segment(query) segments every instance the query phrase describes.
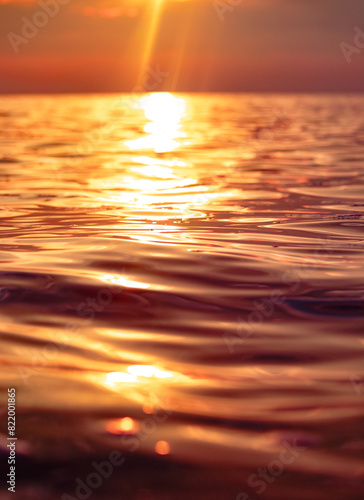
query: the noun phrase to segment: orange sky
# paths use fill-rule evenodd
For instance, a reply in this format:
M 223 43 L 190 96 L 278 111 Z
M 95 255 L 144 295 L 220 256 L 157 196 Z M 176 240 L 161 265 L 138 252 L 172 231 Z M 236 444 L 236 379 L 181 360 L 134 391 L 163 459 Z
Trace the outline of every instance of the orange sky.
M 42 0 L 0 0 L 0 92 L 110 92 L 142 90 L 219 91 L 361 91 L 364 80 L 364 49 L 354 46 L 355 26 L 364 29 L 364 6 L 357 0 L 93 0 Z M 345 41 L 355 48 L 348 63 L 339 45 Z M 52 16 L 45 11 L 51 9 Z

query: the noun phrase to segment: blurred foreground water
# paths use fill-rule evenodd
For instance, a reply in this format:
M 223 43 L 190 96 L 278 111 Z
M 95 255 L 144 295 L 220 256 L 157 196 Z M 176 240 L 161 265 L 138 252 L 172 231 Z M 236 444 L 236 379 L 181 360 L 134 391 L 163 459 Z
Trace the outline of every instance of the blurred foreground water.
M 363 499 L 364 471 L 364 97 L 352 95 L 157 95 L 17 96 L 0 98 L 1 239 L 0 244 L 1 381 L 2 409 L 0 442 L 5 474 L 8 451 L 6 412 L 7 388 L 17 388 L 17 495 L 9 493 L 2 474 L 0 499 L 45 500 L 92 497 L 96 500 L 216 500 L 283 499 L 350 500 Z

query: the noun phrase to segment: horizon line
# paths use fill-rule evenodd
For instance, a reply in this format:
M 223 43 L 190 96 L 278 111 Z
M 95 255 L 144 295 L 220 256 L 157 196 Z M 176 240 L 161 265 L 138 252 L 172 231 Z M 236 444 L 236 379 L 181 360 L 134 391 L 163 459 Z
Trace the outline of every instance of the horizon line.
M 123 94 L 127 95 L 134 94 L 140 94 L 140 95 L 156 93 L 187 94 L 296 94 L 294 95 L 301 94 L 309 95 L 316 94 L 332 94 L 330 95 L 350 94 L 363 95 L 364 91 L 354 90 L 275 90 L 240 90 L 242 91 L 230 90 L 191 91 L 177 90 L 179 91 L 170 90 L 160 90 L 140 92 L 131 91 L 127 91 L 122 91 L 30 91 L 21 92 L 13 91 L 15 92 L 0 91 L 0 96 L 35 95 L 118 95 Z

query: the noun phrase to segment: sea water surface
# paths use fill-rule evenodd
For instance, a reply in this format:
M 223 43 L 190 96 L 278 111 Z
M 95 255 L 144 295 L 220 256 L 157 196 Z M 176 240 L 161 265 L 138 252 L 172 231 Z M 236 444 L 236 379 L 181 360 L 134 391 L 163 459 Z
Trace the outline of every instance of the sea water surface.
M 7 457 L 6 399 L 9 386 L 17 390 L 17 498 L 28 500 L 68 498 L 159 500 L 189 499 L 234 500 L 276 499 L 357 500 L 363 498 L 364 462 L 364 97 L 357 95 L 306 95 L 178 94 L 156 93 L 148 95 L 14 96 L 0 98 L 0 286 L 2 393 L 1 441 L 2 459 Z M 103 462 L 117 449 L 124 458 L 100 484 L 93 464 Z M 2 482 L 1 499 L 16 498 Z

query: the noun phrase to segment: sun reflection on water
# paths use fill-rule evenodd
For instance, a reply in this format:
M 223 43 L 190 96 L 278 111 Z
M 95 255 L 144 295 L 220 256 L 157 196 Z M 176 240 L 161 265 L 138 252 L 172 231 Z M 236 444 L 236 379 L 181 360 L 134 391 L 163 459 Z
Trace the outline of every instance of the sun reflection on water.
M 127 372 L 138 377 L 148 377 L 146 378 L 155 377 L 162 379 L 173 377 L 173 373 L 169 371 L 165 371 L 158 368 L 154 366 L 149 365 L 135 365 L 128 367 Z
M 113 419 L 107 422 L 105 427 L 107 431 L 111 434 L 129 434 L 135 433 L 138 429 L 138 425 L 135 420 L 127 416 L 120 419 Z
M 168 396 L 175 382 L 186 383 L 189 378 L 181 373 L 165 370 L 153 365 L 146 365 L 132 365 L 123 368 L 123 371 L 110 372 L 105 375 L 104 373 L 101 380 L 98 376 L 99 383 L 116 394 L 120 394 L 126 399 L 140 406 L 146 414 L 153 413 L 155 408 L 168 406 Z M 120 430 L 120 424 L 116 423 L 119 430 Z
M 152 455 L 167 455 L 168 467 L 174 474 L 176 464 L 216 462 L 213 471 L 234 466 L 233 474 L 245 481 L 245 475 L 276 460 L 282 442 L 305 439 L 308 454 L 303 465 L 295 463 L 287 474 L 289 485 L 297 475 L 305 482 L 309 466 L 327 483 L 357 486 L 364 468 L 360 461 L 364 434 L 354 436 L 363 416 L 358 395 L 363 374 L 361 313 L 362 277 L 358 271 L 362 256 L 360 222 L 359 163 L 348 159 L 361 160 L 360 144 L 347 133 L 340 138 L 322 114 L 321 100 L 312 102 L 312 113 L 308 113 L 306 99 L 295 115 L 291 133 L 248 158 L 253 145 L 238 146 L 267 112 L 267 103 L 251 97 L 147 96 L 139 95 L 143 104 L 129 113 L 108 113 L 114 96 L 52 100 L 43 112 L 39 101 L 25 101 L 18 119 L 19 101 L 2 126 L 10 140 L 1 167 L 6 179 L 2 195 L 4 212 L 1 288 L 3 387 L 20 386 L 19 415 L 24 421 L 24 443 L 40 464 L 56 459 L 49 472 L 69 455 L 71 467 L 81 458 L 81 469 L 86 473 L 84 458 L 101 463 L 110 449 L 130 450 L 127 443 L 138 441 L 140 446 L 130 462 L 144 466 Z M 68 148 L 78 141 L 82 130 L 94 131 L 99 138 L 90 154 L 74 158 Z M 335 169 L 319 169 L 315 159 L 326 146 Z M 254 316 L 254 333 L 240 345 L 245 321 Z M 116 125 L 110 134 L 94 128 L 99 119 Z M 300 277 L 299 289 L 287 283 L 286 274 Z M 326 107 L 327 116 L 342 116 L 335 99 L 335 108 Z M 313 138 L 311 114 L 317 117 L 317 142 Z M 92 112 L 94 101 L 99 99 L 105 111 Z M 55 183 L 48 171 L 52 164 L 60 176 Z M 263 314 L 277 295 L 273 313 Z M 123 142 L 129 139 L 136 148 L 127 148 Z M 68 117 L 75 116 L 74 126 L 69 127 Z M 150 436 L 145 430 L 156 424 Z M 149 149 L 137 149 L 144 142 Z M 290 490 L 285 498 L 296 497 Z M 278 490 L 271 496 L 282 498 Z
M 186 104 L 184 99 L 178 98 L 169 93 L 154 93 L 141 99 L 140 106 L 144 110 L 145 116 L 149 121 L 145 126 L 144 131 L 149 135 L 134 140 L 126 141 L 124 144 L 132 150 L 145 149 L 152 149 L 158 153 L 163 153 L 175 150 L 181 143 L 175 139 L 181 138 L 186 136 L 182 130 L 181 120 L 185 114 Z
M 126 372 L 111 372 L 107 374 L 105 384 L 108 385 L 113 386 L 118 383 L 136 383 L 140 381 L 139 378 L 146 379 L 152 378 L 163 379 L 171 378 L 175 375 L 172 372 L 163 370 L 156 367 L 152 365 L 132 365 L 127 368 Z
M 150 284 L 131 280 L 122 275 L 114 276 L 115 275 L 111 275 L 107 274 L 109 275 L 104 275 L 99 279 L 105 283 L 117 285 L 122 287 L 131 288 L 135 288 L 146 289 L 150 287 Z
M 191 108 L 189 98 L 162 92 L 140 96 L 137 107 L 143 111 L 143 116 L 136 117 L 141 126 L 125 144 L 130 150 L 144 152 L 139 155 L 132 155 L 128 164 L 119 166 L 113 171 L 108 171 L 105 178 L 97 178 L 92 187 L 103 191 L 98 200 L 107 206 L 117 204 L 123 207 L 123 216 L 128 219 L 148 221 L 169 226 L 172 231 L 177 231 L 177 223 L 193 219 L 203 219 L 208 217 L 208 211 L 235 193 L 222 188 L 222 181 L 218 179 L 213 183 L 201 177 L 200 163 L 204 158 L 197 158 L 197 164 L 189 159 L 188 148 L 184 148 L 194 139 L 190 132 Z M 126 282 L 118 282 L 122 285 L 134 286 Z M 136 284 L 137 289 L 144 287 Z

